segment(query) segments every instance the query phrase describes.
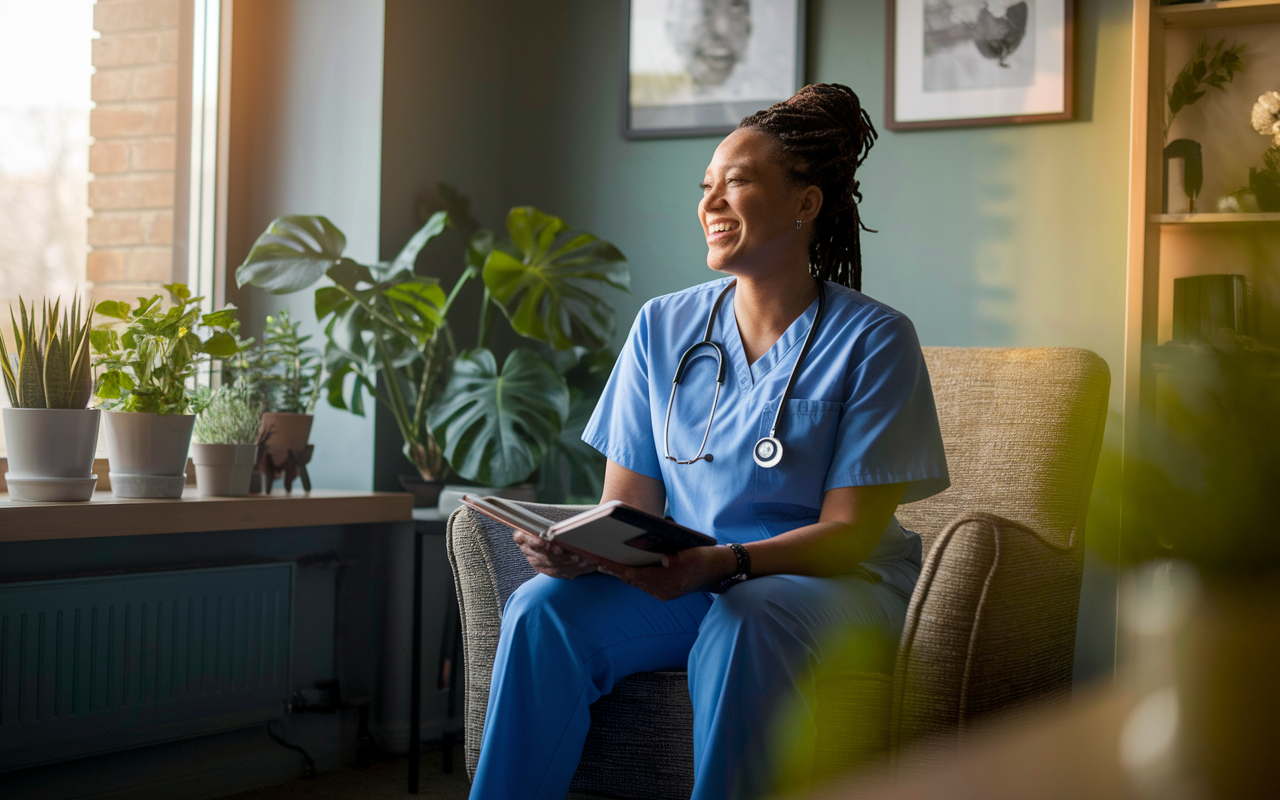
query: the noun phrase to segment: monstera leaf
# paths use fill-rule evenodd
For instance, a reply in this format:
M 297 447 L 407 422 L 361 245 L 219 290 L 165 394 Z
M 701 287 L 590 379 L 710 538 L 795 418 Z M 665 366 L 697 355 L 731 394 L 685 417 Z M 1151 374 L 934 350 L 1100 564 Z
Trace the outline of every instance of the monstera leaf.
M 624 257 L 617 248 L 591 234 L 573 231 L 564 221 L 528 206 L 512 208 L 506 220 L 513 253 L 503 249 L 492 249 L 484 262 L 483 281 L 517 333 L 547 343 L 559 351 L 577 346 L 594 350 L 605 346 L 613 333 L 614 311 L 598 294 L 605 286 L 629 290 L 629 276 Z
M 309 287 L 341 262 L 346 243 L 345 236 L 324 216 L 291 216 L 277 217 L 255 243 L 244 263 L 236 269 L 237 286 L 251 284 L 276 294 L 285 294 Z
M 477 349 L 458 356 L 440 400 L 427 412 L 432 432 L 450 465 L 462 477 L 485 485 L 506 486 L 525 479 L 533 472 L 544 452 L 555 443 L 569 409 L 569 390 L 551 363 L 530 351 L 518 348 L 509 355 L 499 373 L 494 355 L 488 349 Z

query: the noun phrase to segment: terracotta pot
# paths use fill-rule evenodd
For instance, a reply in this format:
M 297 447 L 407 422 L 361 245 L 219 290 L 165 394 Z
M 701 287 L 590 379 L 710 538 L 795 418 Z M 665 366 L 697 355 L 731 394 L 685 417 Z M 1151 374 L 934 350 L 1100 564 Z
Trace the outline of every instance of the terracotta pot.
M 299 453 L 307 446 L 314 415 L 279 412 L 263 412 L 262 417 L 260 435 L 270 432 L 270 436 L 264 444 L 265 451 L 277 467 L 283 464 L 287 458 L 289 451 Z
M 2 411 L 7 444 L 8 471 L 6 477 L 10 497 L 15 500 L 38 501 L 83 501 L 91 499 L 98 477 L 92 473 L 93 460 L 102 412 L 96 409 L 19 409 L 7 408 Z
M 161 415 L 148 413 L 107 411 L 105 416 L 111 488 L 114 496 L 136 498 L 180 498 L 186 481 L 185 468 L 195 416 L 191 415 Z
M 193 443 L 192 448 L 192 459 L 195 467 L 198 492 L 201 496 L 244 496 L 248 494 L 257 452 L 257 444 L 211 444 Z

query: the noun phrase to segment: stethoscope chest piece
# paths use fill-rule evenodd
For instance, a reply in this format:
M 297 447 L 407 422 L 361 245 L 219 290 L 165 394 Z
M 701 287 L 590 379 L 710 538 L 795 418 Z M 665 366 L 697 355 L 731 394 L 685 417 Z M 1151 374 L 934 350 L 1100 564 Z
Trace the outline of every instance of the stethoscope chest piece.
M 776 466 L 781 460 L 783 453 L 782 443 L 776 438 L 771 436 L 760 439 L 753 448 L 753 459 L 760 467 L 769 468 Z

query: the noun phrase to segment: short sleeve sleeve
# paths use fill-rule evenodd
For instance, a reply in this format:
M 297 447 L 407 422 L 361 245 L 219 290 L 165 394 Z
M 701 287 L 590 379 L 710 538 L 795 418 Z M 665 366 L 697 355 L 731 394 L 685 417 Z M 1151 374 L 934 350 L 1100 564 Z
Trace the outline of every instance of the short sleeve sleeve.
M 927 368 L 913 325 L 906 317 L 894 313 L 877 320 L 859 334 L 860 340 L 851 353 L 853 361 L 847 375 L 833 459 L 823 489 L 904 482 L 908 484 L 902 502 L 913 502 L 945 490 L 950 484 L 938 419 Z
M 610 460 L 632 471 L 660 480 L 662 476 L 654 438 L 649 383 L 649 308 L 647 304 L 638 314 L 613 370 L 582 436 L 583 441 L 595 448 Z

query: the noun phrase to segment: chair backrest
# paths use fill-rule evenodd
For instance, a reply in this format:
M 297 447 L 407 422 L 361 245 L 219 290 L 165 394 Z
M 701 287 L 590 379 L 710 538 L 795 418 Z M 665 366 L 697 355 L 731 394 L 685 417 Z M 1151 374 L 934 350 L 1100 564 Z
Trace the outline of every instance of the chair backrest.
M 941 426 L 952 486 L 938 495 L 899 508 L 898 517 L 904 526 L 921 534 L 927 553 L 936 537 L 952 520 L 971 511 L 994 514 L 1029 527 L 1057 546 L 1070 547 L 1081 537 L 1105 422 L 1110 380 L 1107 362 L 1088 350 L 1072 348 L 974 348 L 932 347 L 924 349 Z

